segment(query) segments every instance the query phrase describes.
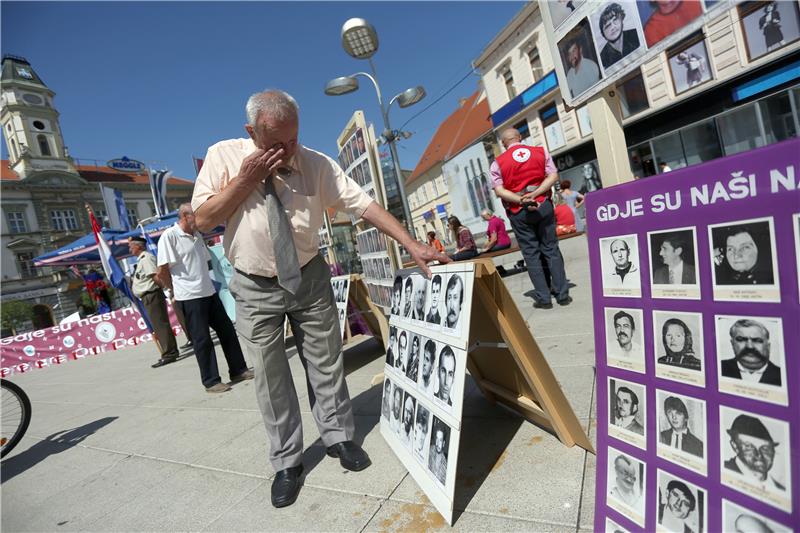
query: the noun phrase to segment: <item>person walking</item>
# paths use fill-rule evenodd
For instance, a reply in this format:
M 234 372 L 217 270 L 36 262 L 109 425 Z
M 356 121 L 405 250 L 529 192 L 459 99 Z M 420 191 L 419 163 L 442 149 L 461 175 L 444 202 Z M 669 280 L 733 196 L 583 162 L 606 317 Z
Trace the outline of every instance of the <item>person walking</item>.
M 372 463 L 368 455 L 356 442 L 353 410 L 344 377 L 341 334 L 328 268 L 318 249 L 318 228 L 322 225 L 325 209 L 331 208 L 365 220 L 403 246 L 427 277 L 432 276 L 427 261 L 450 262 L 446 255 L 413 238 L 395 218 L 366 194 L 331 158 L 298 142 L 299 108 L 295 99 L 283 91 L 272 89 L 251 95 L 246 105 L 248 139 L 223 140 L 210 148 L 196 181 L 192 199 L 200 229 L 209 229 L 225 222 L 224 250 L 235 271 L 229 287 L 236 301 L 237 327 L 243 347 L 255 364 L 257 397 L 270 443 L 269 459 L 276 472 L 271 487 L 271 502 L 276 508 L 291 505 L 297 499 L 302 481 L 304 440 L 300 407 L 284 344 L 283 323 L 287 315 L 297 342 L 298 355 L 306 372 L 311 411 L 329 456 L 338 458 L 343 469 L 360 472 Z
M 466 226 L 463 226 L 459 219 L 452 214 L 448 219 L 448 225 L 452 233 L 457 247 L 455 253 L 449 256 L 454 261 L 458 261 L 470 259 L 476 257 L 478 254 L 477 246 L 472 233 Z
M 511 127 L 502 133 L 501 141 L 506 150 L 493 162 L 490 168 L 495 193 L 503 202 L 527 266 L 530 279 L 534 287 L 534 308 L 552 309 L 551 294 L 541 264 L 541 255 L 545 256 L 552 278 L 552 288 L 560 305 L 568 305 L 571 301 L 564 265 L 558 245 L 553 203 L 551 199 L 551 188 L 558 179 L 557 170 L 548 152 L 542 147 L 531 147 L 523 144 L 519 131 Z
M 150 367 L 157 368 L 175 361 L 179 357 L 179 352 L 174 334 L 170 324 L 165 298 L 161 288 L 155 281 L 158 270 L 156 259 L 154 255 L 146 250 L 146 240 L 141 237 L 130 237 L 128 243 L 129 252 L 138 258 L 131 277 L 131 288 L 135 296 L 142 300 L 146 312 L 154 329 L 154 333 L 161 354 L 159 360 Z
M 158 243 L 158 265 L 161 284 L 172 291 L 177 305 L 183 313 L 189 329 L 203 384 L 209 393 L 221 393 L 231 390 L 230 385 L 223 383 L 220 376 L 214 347 L 209 328 L 213 328 L 219 339 L 228 366 L 231 383 L 252 379 L 255 375 L 247 366 L 233 325 L 212 283 L 209 273 L 210 256 L 201 234 L 197 230 L 194 214 L 190 204 L 182 204 L 178 210 L 179 218 L 176 224 L 164 231 Z

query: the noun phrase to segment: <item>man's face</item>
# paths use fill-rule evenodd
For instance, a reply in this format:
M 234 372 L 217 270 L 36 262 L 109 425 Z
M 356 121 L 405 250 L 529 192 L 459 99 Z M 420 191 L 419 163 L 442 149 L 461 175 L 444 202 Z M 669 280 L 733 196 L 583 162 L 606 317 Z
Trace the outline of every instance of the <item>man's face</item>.
M 441 287 L 441 282 L 438 283 L 434 282 L 431 285 L 431 309 L 435 312 L 438 306 L 438 300 L 440 295 Z
M 399 308 L 401 299 L 401 289 L 397 288 L 393 290 L 392 295 L 392 307 L 396 309 Z
M 616 392 L 616 404 L 617 416 L 621 418 L 635 415 L 637 411 L 637 407 L 633 403 L 631 395 L 626 392 Z
M 680 326 L 676 324 L 670 324 L 667 329 L 665 336 L 666 347 L 673 352 L 679 353 L 683 351 L 686 343 L 686 337 L 684 329 Z
M 459 282 L 447 290 L 446 297 L 447 318 L 450 324 L 455 324 L 457 321 L 460 313 L 461 299 L 461 284 Z
M 443 453 L 444 443 L 444 434 L 442 430 L 437 430 L 435 437 L 435 448 L 436 452 L 440 454 Z
M 775 453 L 775 444 L 769 441 L 749 435 L 739 434 L 736 438 L 731 440 L 731 444 L 739 460 L 752 470 L 766 476 L 773 464 Z
M 667 505 L 675 516 L 681 519 L 686 519 L 691 511 L 691 500 L 684 494 L 682 490 L 673 488 L 668 494 Z
M 684 431 L 687 425 L 687 418 L 684 413 L 678 410 L 674 409 L 669 409 L 666 413 L 667 419 L 672 429 L 677 432 L 681 432 Z
M 399 353 L 401 361 L 406 362 L 408 354 L 408 341 L 406 335 L 401 335 L 399 341 Z
M 414 299 L 416 311 L 420 314 L 423 310 L 425 298 L 425 282 L 420 282 L 416 284 L 414 292 Z
M 401 415 L 402 405 L 402 392 L 400 389 L 396 389 L 394 394 L 393 401 L 393 410 L 394 418 L 399 419 Z
M 572 44 L 567 51 L 567 56 L 569 64 L 574 68 L 576 68 L 581 60 L 581 50 L 579 44 Z
M 629 250 L 627 245 L 624 241 L 616 240 L 611 245 L 611 249 L 612 257 L 616 266 L 619 268 L 626 268 L 629 264 Z
M 134 256 L 138 256 L 144 249 L 140 243 L 135 241 L 129 241 L 128 244 L 128 249 L 130 254 Z
M 454 380 L 455 360 L 454 356 L 444 355 L 441 359 L 438 371 L 439 371 L 439 385 L 441 394 L 443 399 L 449 399 L 452 385 Z
M 726 243 L 726 258 L 732 269 L 738 272 L 746 272 L 754 267 L 758 258 L 758 248 L 749 233 L 745 232 L 728 237 Z
M 628 317 L 622 316 L 615 321 L 614 326 L 617 339 L 621 347 L 627 347 L 631 342 L 634 328 L 633 325 Z
M 661 246 L 659 254 L 663 261 L 665 265 L 670 266 L 677 266 L 681 261 L 682 247 L 674 248 L 669 242 L 665 241 Z
M 413 287 L 412 283 L 407 283 L 405 287 L 405 294 L 406 308 L 410 308 L 411 307 L 412 299 L 412 295 Z
M 731 343 L 737 362 L 747 369 L 752 370 L 757 370 L 766 365 L 769 360 L 770 354 L 770 343 L 764 331 L 759 326 L 752 326 L 744 327 L 740 326 L 735 328 L 731 339 Z
M 417 359 L 419 355 L 420 346 L 420 342 L 419 337 L 415 337 L 412 343 L 411 349 L 410 360 L 412 361 Z
M 633 490 L 636 483 L 636 471 L 634 465 L 618 459 L 615 463 L 616 482 L 618 486 L 624 490 L 629 492 Z
M 618 40 L 622 34 L 623 22 L 622 17 L 614 16 L 614 17 L 607 19 L 601 29 L 601 33 L 606 40 L 613 42 Z
M 416 451 L 421 453 L 424 449 L 425 443 L 425 438 L 427 435 L 427 429 L 426 424 L 421 418 L 417 418 L 415 429 L 415 445 L 414 447 Z
M 413 423 L 414 406 L 411 397 L 408 397 L 406 400 L 403 413 L 403 420 L 406 430 L 406 431 L 410 431 L 412 427 Z
M 264 113 L 260 113 L 256 122 L 256 127 L 246 126 L 247 131 L 257 148 L 264 150 L 268 150 L 271 148 L 282 148 L 284 151 L 282 157 L 283 162 L 288 162 L 297 150 L 298 142 L 299 121 L 296 117 L 286 120 L 281 121 L 269 118 Z
M 434 357 L 434 353 L 426 348 L 423 353 L 422 366 L 422 373 L 424 377 L 430 376 L 432 372 L 432 368 Z
M 195 217 L 194 213 L 189 209 L 185 209 L 180 215 L 180 221 L 183 229 L 189 233 L 194 233 L 197 229 Z

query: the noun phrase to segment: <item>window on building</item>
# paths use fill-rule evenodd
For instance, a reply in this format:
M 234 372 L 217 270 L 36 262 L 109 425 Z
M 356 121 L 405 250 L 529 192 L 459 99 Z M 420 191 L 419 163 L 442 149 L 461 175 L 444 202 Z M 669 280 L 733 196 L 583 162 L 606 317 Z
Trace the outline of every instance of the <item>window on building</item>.
M 38 135 L 37 140 L 42 157 L 43 156 L 52 156 L 48 141 L 45 135 Z
M 685 128 L 680 131 L 681 136 L 684 149 L 684 157 L 687 165 L 692 165 L 722 157 L 723 154 L 720 145 L 716 127 L 713 119 L 708 119 Z
M 764 145 L 763 139 L 761 138 L 755 106 L 748 105 L 718 116 L 716 120 L 722 141 L 724 150 L 726 155 L 730 155 L 756 148 Z
M 523 120 L 513 125 L 513 128 L 519 130 L 520 134 L 523 141 L 527 141 L 531 136 L 529 126 L 527 120 L 523 119 Z
M 437 183 L 437 179 L 435 179 L 431 181 L 432 194 L 434 199 L 439 197 L 439 193 Z
M 551 152 L 565 145 L 566 141 L 564 137 L 563 130 L 555 103 L 553 103 L 539 110 L 539 114 L 543 127 L 548 148 Z
M 428 197 L 426 188 L 427 184 L 423 184 L 418 190 L 418 194 L 420 195 L 420 199 L 421 203 L 425 203 L 428 202 Z
M 686 162 L 683 155 L 683 148 L 679 132 L 675 132 L 652 140 L 652 145 L 657 169 L 663 161 L 672 170 L 686 166 Z
M 135 208 L 127 208 L 127 214 L 128 222 L 131 227 L 135 227 L 138 223 L 138 216 Z
M 517 95 L 516 90 L 514 84 L 513 76 L 510 67 L 507 67 L 503 70 L 502 75 L 509 99 L 509 100 L 513 99 Z
M 617 85 L 620 99 L 620 105 L 623 118 L 627 118 L 641 111 L 646 110 L 649 106 L 647 94 L 641 71 L 640 71 L 633 76 L 628 78 Z
M 18 159 L 20 154 L 19 155 L 19 150 L 16 139 L 12 138 L 11 140 L 11 144 L 13 157 L 14 159 Z
M 52 229 L 58 231 L 74 230 L 78 228 L 78 225 L 74 210 L 70 209 L 63 210 L 52 210 L 50 213 Z
M 636 177 L 641 178 L 654 175 L 657 173 L 652 153 L 650 142 L 649 141 L 633 146 L 629 148 L 629 157 L 632 174 Z
M 16 262 L 18 271 L 21 277 L 36 277 L 37 275 L 36 268 L 33 263 L 34 253 L 32 252 L 18 252 L 16 255 Z
M 527 54 L 533 78 L 534 83 L 542 78 L 542 64 L 538 48 L 535 46 L 529 50 Z
M 592 129 L 589 111 L 587 106 L 583 106 L 576 109 L 576 115 L 578 122 L 581 138 L 589 135 L 592 133 Z
M 155 216 L 157 215 L 157 211 L 153 202 L 147 202 L 148 207 L 150 214 L 150 216 Z
M 764 125 L 764 133 L 766 137 L 766 144 L 770 144 L 782 141 L 797 136 L 798 133 L 789 92 L 783 92 L 764 99 L 759 102 L 760 112 Z
M 10 233 L 24 233 L 28 231 L 25 216 L 23 212 L 19 211 L 14 211 L 10 212 L 7 212 L 6 216 Z

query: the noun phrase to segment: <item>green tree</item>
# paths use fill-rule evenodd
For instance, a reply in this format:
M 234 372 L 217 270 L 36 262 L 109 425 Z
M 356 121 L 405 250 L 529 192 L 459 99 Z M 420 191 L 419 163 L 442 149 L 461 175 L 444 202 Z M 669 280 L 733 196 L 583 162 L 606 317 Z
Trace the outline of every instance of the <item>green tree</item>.
M 24 301 L 17 300 L 3 303 L 0 309 L 0 319 L 3 329 L 10 329 L 15 336 L 18 326 L 27 321 L 31 320 L 32 316 L 32 305 Z

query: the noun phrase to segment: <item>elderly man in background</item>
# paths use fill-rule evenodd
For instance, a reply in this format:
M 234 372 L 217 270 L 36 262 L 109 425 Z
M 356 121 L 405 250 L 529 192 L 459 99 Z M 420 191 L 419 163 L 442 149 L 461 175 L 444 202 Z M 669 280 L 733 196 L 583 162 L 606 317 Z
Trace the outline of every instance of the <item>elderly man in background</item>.
M 283 324 L 287 315 L 297 340 L 298 355 L 304 363 L 312 413 L 329 456 L 338 457 L 342 468 L 358 472 L 372 464 L 366 452 L 353 441 L 355 430 L 352 405 L 344 378 L 341 336 L 328 268 L 318 249 L 318 232 L 326 208 L 333 208 L 369 222 L 404 247 L 426 276 L 430 277 L 429 261 L 449 262 L 448 257 L 415 240 L 396 219 L 366 194 L 330 157 L 299 144 L 299 108 L 294 98 L 280 90 L 268 90 L 251 95 L 246 105 L 248 139 L 225 140 L 211 147 L 196 181 L 192 202 L 202 230 L 226 223 L 224 250 L 235 271 L 229 287 L 236 300 L 237 327 L 243 346 L 256 366 L 256 393 L 270 443 L 270 461 L 276 472 L 272 485 L 271 500 L 275 508 L 293 504 L 301 488 L 303 441 L 301 412 L 284 344 Z
M 504 221 L 495 215 L 488 209 L 483 209 L 480 214 L 481 216 L 488 224 L 486 233 L 487 241 L 480 253 L 494 252 L 510 248 L 511 244 L 510 238 L 506 230 Z

